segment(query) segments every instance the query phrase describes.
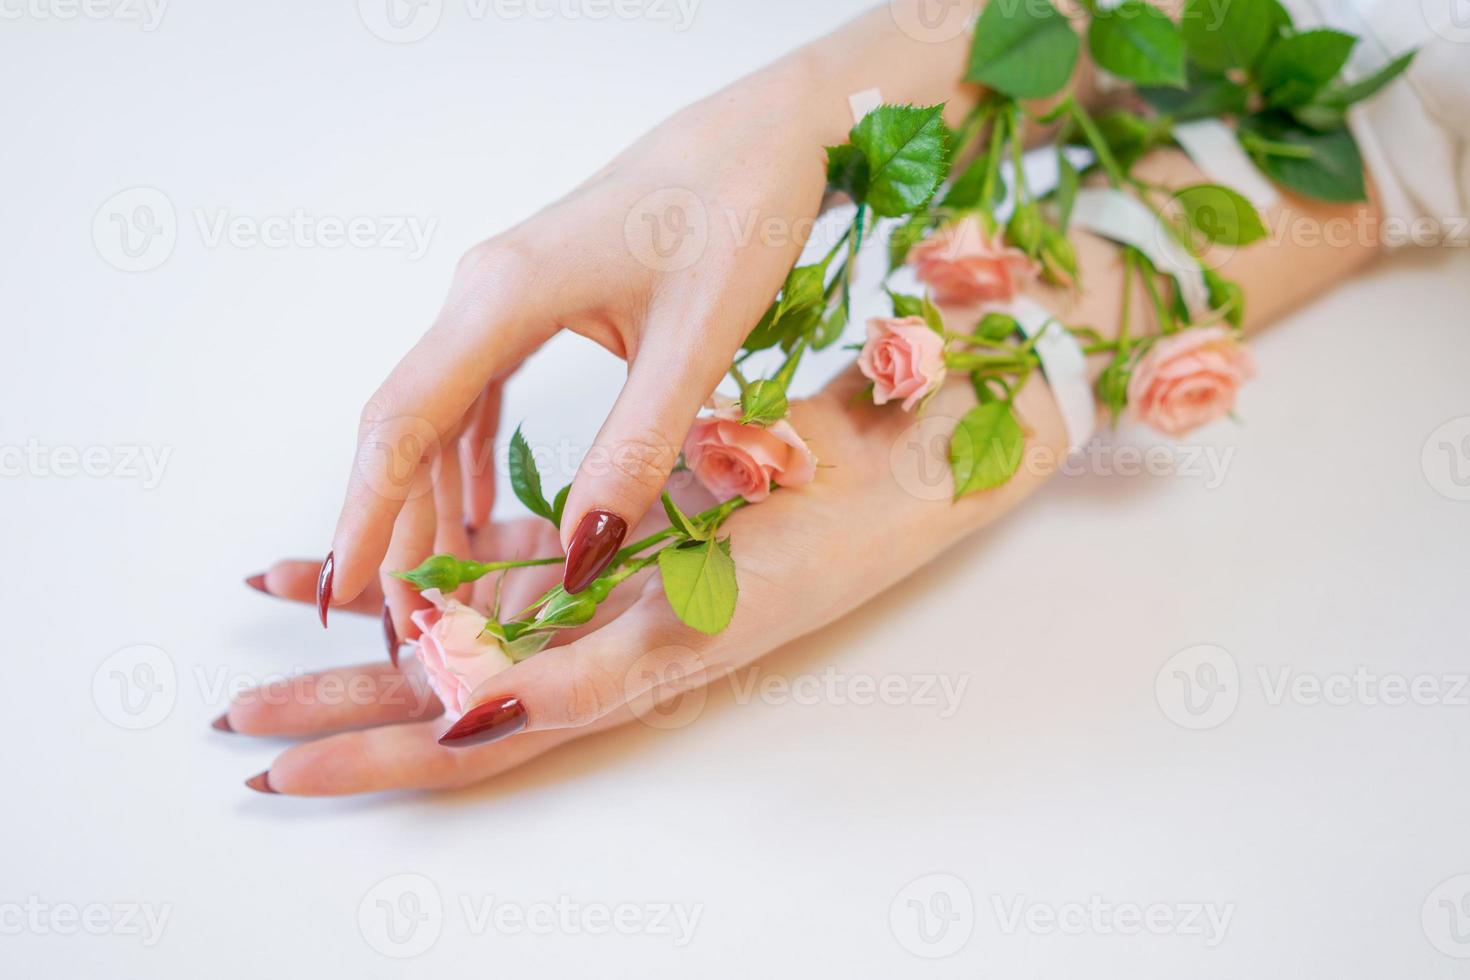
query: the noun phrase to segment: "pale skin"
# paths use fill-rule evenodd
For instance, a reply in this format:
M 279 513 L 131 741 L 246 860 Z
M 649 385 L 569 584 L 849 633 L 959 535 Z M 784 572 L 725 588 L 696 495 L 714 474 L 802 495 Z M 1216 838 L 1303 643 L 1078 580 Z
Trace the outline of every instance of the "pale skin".
M 399 671 L 385 661 L 301 678 L 286 687 L 238 696 L 227 715 L 231 729 L 245 735 L 288 735 L 306 739 L 271 762 L 267 786 L 276 793 L 311 796 L 459 787 L 490 778 L 571 740 L 624 724 L 678 692 L 709 682 L 839 618 L 1013 509 L 1052 476 L 1067 440 L 1047 385 L 1034 378 L 1018 398 L 1030 460 L 1008 485 L 954 502 L 928 491 L 945 461 L 905 450 L 916 418 L 891 407 L 853 404 L 865 381 L 850 370 L 817 396 L 793 406 L 793 422 L 825 464 L 813 483 L 739 511 L 726 524 L 739 570 L 740 602 L 731 627 L 713 638 L 691 631 L 674 617 L 655 578 L 647 574 L 620 587 L 588 628 L 495 677 L 473 695 L 476 703 L 514 694 L 528 709 L 527 729 L 502 741 L 461 749 L 438 744 L 447 725 L 411 657 Z M 845 96 L 876 84 L 888 101 L 948 102 L 961 115 L 977 92 L 957 89 L 969 37 L 946 44 L 919 43 L 896 30 L 886 7 L 706 102 L 630 151 L 660 176 L 616 176 L 625 159 L 595 179 L 631 180 L 633 200 L 647 179 L 669 181 L 668 168 L 653 165 L 660 148 L 681 147 L 675 169 L 698 165 L 700 139 L 730 140 L 751 104 L 799 76 L 809 78 L 797 171 L 784 170 L 783 180 L 753 178 L 759 205 L 815 215 L 821 192 L 820 155 L 808 164 L 807 143 L 837 142 L 850 124 Z M 677 304 L 686 320 L 553 317 L 633 360 L 629 384 L 603 434 L 620 440 L 623 422 L 664 429 L 675 448 L 694 414 L 796 257 L 796 248 L 757 247 L 752 255 L 719 256 L 691 282 L 629 285 L 646 312 L 661 303 Z M 448 473 L 454 484 L 412 500 L 402 514 L 385 506 L 356 511 L 352 496 L 338 531 L 337 605 L 377 617 L 384 598 L 375 574 L 384 555 L 391 567 L 409 567 L 436 548 L 483 559 L 556 552 L 577 512 L 605 501 L 604 474 L 580 474 L 561 531 L 544 521 L 489 522 L 488 476 Z M 1376 257 L 1374 206 L 1325 205 L 1287 198 L 1264 217 L 1275 237 L 1232 255 L 1223 269 L 1248 296 L 1246 330 L 1259 329 L 1357 272 Z M 435 331 L 449 330 L 454 342 L 427 339 L 408 360 L 421 372 L 461 341 L 495 369 L 466 378 L 440 415 L 448 432 L 462 428 L 465 408 L 490 386 L 469 426 L 475 439 L 492 440 L 496 383 L 509 361 L 500 341 L 467 339 L 477 328 L 465 319 L 501 287 L 458 285 Z M 1068 324 L 1092 326 L 1107 338 L 1118 335 L 1123 285 L 1122 260 L 1114 245 L 1074 231 L 1083 289 L 1034 288 L 1033 296 Z M 729 351 L 705 367 L 682 363 L 676 370 L 689 385 L 670 424 L 653 419 L 668 403 L 646 403 L 636 383 L 639 350 L 717 345 Z M 305 603 L 315 601 L 316 562 L 282 561 L 266 575 L 268 592 Z M 1134 171 L 1153 183 L 1179 188 L 1205 179 L 1192 162 L 1174 151 L 1160 151 Z M 595 237 L 599 217 L 621 241 L 624 214 L 606 211 L 579 191 L 551 208 Z M 951 382 L 925 410 L 945 430 L 975 402 L 961 378 Z M 504 599 L 511 606 L 559 579 L 558 567 L 512 572 Z M 1147 299 L 1137 286 L 1132 331 L 1153 330 Z M 655 500 L 653 478 L 646 475 L 648 493 L 628 497 L 630 524 Z M 1366 233 L 1342 238 L 1309 233 L 1345 223 Z M 772 141 L 768 105 L 753 141 Z M 736 289 L 734 268 L 761 286 Z M 458 517 L 470 513 L 481 530 L 469 535 Z M 405 386 L 401 405 L 426 406 Z M 487 602 L 489 583 L 480 583 L 474 598 Z M 863 542 L 884 540 L 881 552 Z

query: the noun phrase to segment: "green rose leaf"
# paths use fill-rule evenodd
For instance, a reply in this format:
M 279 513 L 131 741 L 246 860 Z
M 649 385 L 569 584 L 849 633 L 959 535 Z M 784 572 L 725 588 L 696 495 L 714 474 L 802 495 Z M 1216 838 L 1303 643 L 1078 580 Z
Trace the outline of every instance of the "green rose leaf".
M 552 506 L 552 522 L 559 528 L 562 523 L 565 507 L 572 485 L 568 484 L 559 491 L 554 500 Z
M 710 531 L 693 520 L 683 513 L 668 493 L 664 492 L 662 496 L 663 506 L 673 528 L 686 537 L 698 541 L 706 541 L 710 536 Z
M 1269 104 L 1278 107 L 1289 107 L 1305 105 L 1339 74 L 1346 63 L 1357 40 L 1354 36 L 1330 29 L 1319 29 L 1300 33 L 1283 38 L 1272 47 L 1261 65 L 1259 81 Z
M 924 107 L 883 105 L 869 113 L 851 131 L 850 140 L 866 159 L 869 179 L 865 201 L 879 216 L 904 217 L 928 202 L 948 172 L 945 130 L 941 117 L 943 106 Z
M 1323 93 L 1319 100 L 1322 105 L 1338 109 L 1344 109 L 1372 97 L 1397 78 L 1410 67 L 1417 54 L 1417 49 L 1399 57 L 1375 74 L 1350 85 L 1336 86 Z
M 508 469 L 513 490 L 518 499 L 533 513 L 555 523 L 554 510 L 545 498 L 539 471 L 533 454 L 518 425 L 511 439 L 508 458 Z
M 1189 0 L 1181 19 L 1181 31 L 1190 56 L 1197 65 L 1212 72 L 1222 72 L 1234 68 L 1249 69 L 1255 65 L 1268 48 L 1277 30 L 1272 0 Z
M 859 149 L 851 144 L 845 144 L 840 146 L 827 147 L 827 179 L 829 188 L 835 191 L 845 193 L 857 203 L 862 204 L 867 196 L 870 177 L 867 160 Z
M 950 459 L 957 499 L 970 493 L 993 488 L 1005 484 L 1019 470 L 1024 446 L 1024 435 L 1009 402 L 992 401 L 977 406 L 963 417 L 951 438 Z
M 1044 98 L 1061 90 L 1071 78 L 1080 52 L 1080 39 L 1064 16 L 1047 0 L 1025 0 L 1021 2 L 994 2 L 987 4 L 976 26 L 966 78 L 1017 99 Z
M 717 542 L 712 540 L 692 545 L 666 548 L 659 553 L 658 562 L 665 593 L 672 608 L 681 621 L 695 630 L 712 635 L 721 632 L 729 623 L 735 611 L 738 595 L 735 563 L 731 557 L 729 538 Z
M 1345 126 L 1320 135 L 1267 122 L 1254 120 L 1245 129 L 1246 134 L 1256 133 L 1266 138 L 1311 153 L 1306 159 L 1260 152 L 1252 154 L 1267 175 L 1288 189 L 1310 198 L 1337 203 L 1355 203 L 1367 200 L 1363 162 L 1354 137 Z
M 1211 242 L 1233 246 L 1245 246 L 1266 237 L 1267 231 L 1256 208 L 1236 191 L 1218 184 L 1199 184 L 1181 190 L 1174 199 L 1182 207 L 1184 219 L 1190 229 L 1205 236 Z
M 1249 95 L 1248 89 L 1222 75 L 1199 74 L 1191 65 L 1185 88 L 1151 87 L 1139 89 L 1139 94 L 1145 101 L 1159 112 L 1178 122 L 1182 122 L 1221 116 L 1241 116 L 1247 111 Z
M 1088 33 L 1089 49 L 1097 63 L 1112 74 L 1142 85 L 1164 85 L 1182 87 L 1185 82 L 1185 47 L 1178 28 L 1168 16 L 1141 0 L 1127 0 L 1113 10 L 1099 10 L 1094 14 Z

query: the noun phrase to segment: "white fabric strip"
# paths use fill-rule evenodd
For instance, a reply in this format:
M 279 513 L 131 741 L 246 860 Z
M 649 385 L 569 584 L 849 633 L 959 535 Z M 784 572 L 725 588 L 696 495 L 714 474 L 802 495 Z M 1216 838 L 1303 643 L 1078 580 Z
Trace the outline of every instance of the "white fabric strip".
M 1079 344 L 1050 311 L 1033 300 L 1023 296 L 1015 298 L 1011 303 L 987 308 L 1014 316 L 1027 337 L 1039 337 L 1034 348 L 1063 419 L 1069 442 L 1069 451 L 1077 452 L 1090 440 L 1095 431 L 1097 420 L 1097 409 L 1086 371 L 1086 358 Z
M 855 93 L 849 96 L 849 103 L 853 118 L 855 123 L 859 122 L 869 113 L 880 106 L 883 102 L 881 90 L 877 88 L 873 88 Z
M 1089 188 L 1078 192 L 1071 220 L 1072 224 L 1119 243 L 1129 245 L 1139 250 L 1162 272 L 1173 276 L 1178 283 L 1186 307 L 1193 316 L 1208 312 L 1209 297 L 1203 274 L 1198 262 L 1148 208 L 1136 199 L 1114 189 Z
M 1240 144 L 1233 130 L 1217 118 L 1175 124 L 1172 135 L 1188 155 L 1212 180 L 1240 193 L 1259 210 L 1266 210 L 1279 202 L 1280 195 L 1275 186 L 1260 171 Z

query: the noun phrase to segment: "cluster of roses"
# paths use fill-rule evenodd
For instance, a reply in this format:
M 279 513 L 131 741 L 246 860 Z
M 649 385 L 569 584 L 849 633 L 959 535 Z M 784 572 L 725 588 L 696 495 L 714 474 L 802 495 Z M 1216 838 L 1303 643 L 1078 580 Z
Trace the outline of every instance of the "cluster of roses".
M 1276 0 L 1234 0 L 1223 21 L 1208 17 L 1211 0 L 1188 0 L 1178 24 L 1141 0 L 1106 6 L 1085 0 L 1089 53 L 1102 69 L 1137 86 L 1151 116 L 1118 110 L 1096 120 L 1069 94 L 1036 121 L 1056 125 L 1057 187 L 1032 195 L 1022 161 L 1026 102 L 1060 94 L 1073 77 L 1082 40 L 1048 0 L 1024 4 L 988 4 L 978 23 L 966 78 L 989 91 L 956 129 L 943 124 L 942 107 L 880 106 L 854 126 L 845 145 L 828 148 L 828 185 L 856 205 L 850 226 L 823 260 L 793 269 L 730 371 L 740 397 L 718 397 L 689 433 L 681 454 L 685 468 L 722 504 L 689 516 L 663 495 L 670 527 L 622 549 L 600 579 L 576 596 L 557 586 L 507 622 L 446 597 L 483 575 L 557 559 L 479 563 L 440 554 L 400 576 L 427 593 L 435 608 L 416 615 L 419 657 L 452 714 L 487 677 L 544 648 L 556 630 L 585 624 L 612 589 L 643 569 L 657 566 L 671 608 L 689 627 L 708 633 L 721 631 L 734 614 L 738 590 L 729 539 L 718 536 L 722 524 L 736 509 L 813 480 L 818 461 L 791 422 L 787 388 L 802 357 L 836 343 L 849 321 L 853 272 L 865 236 L 881 218 L 901 222 L 889 248 L 892 267 L 907 266 L 927 292 L 922 298 L 891 293 L 893 316 L 870 318 L 856 365 L 871 382 L 871 401 L 916 413 L 953 374 L 968 374 L 979 404 L 960 420 L 949 450 L 957 497 L 1004 484 L 1015 472 L 1025 434 L 1014 412 L 1015 396 L 1042 365 L 1035 346 L 1046 329 L 1063 329 L 1102 364 L 1096 387 L 1100 402 L 1116 417 L 1124 411 L 1171 437 L 1228 415 L 1255 366 L 1238 338 L 1244 303 L 1238 286 L 1201 267 L 1212 308 L 1199 315 L 1184 304 L 1179 285 L 1136 248 L 1123 246 L 1125 297 L 1140 284 L 1153 306 L 1156 334 L 1130 330 L 1127 298 L 1117 338 L 1053 321 L 1028 338 L 1009 309 L 1041 277 L 1057 285 L 1080 285 L 1067 230 L 1081 177 L 1066 149 L 1086 148 L 1091 170 L 1116 191 L 1133 191 L 1184 249 L 1198 258 L 1207 244 L 1247 245 L 1267 234 L 1255 209 L 1232 189 L 1208 183 L 1177 191 L 1163 208 L 1149 198 L 1162 191 L 1132 177 L 1130 168 L 1148 149 L 1169 143 L 1175 122 L 1232 116 L 1241 145 L 1271 179 L 1304 196 L 1344 202 L 1365 197 L 1361 159 L 1344 122 L 1347 107 L 1375 93 L 1408 67 L 1412 52 L 1366 80 L 1348 85 L 1337 80 L 1356 39 L 1333 31 L 1298 30 Z M 529 448 L 518 431 L 511 445 L 510 478 L 517 497 L 534 513 L 559 524 L 566 491 L 547 502 Z M 777 347 L 787 356 L 774 376 L 750 381 L 741 372 L 747 356 Z M 969 163 L 945 185 L 954 161 Z

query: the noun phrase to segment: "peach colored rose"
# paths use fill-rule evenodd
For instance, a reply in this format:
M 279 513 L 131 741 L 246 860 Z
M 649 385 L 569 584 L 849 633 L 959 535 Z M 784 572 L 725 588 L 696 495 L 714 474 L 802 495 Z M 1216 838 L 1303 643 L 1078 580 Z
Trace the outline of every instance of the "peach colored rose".
M 1255 362 L 1247 349 L 1225 327 L 1208 327 L 1188 330 L 1161 339 L 1150 348 L 1135 368 L 1128 384 L 1129 406 L 1134 417 L 1168 435 L 1177 436 L 1225 416 L 1233 410 L 1239 388 L 1255 374 Z
M 910 412 L 923 397 L 943 383 L 946 372 L 944 360 L 944 338 L 930 328 L 921 317 L 911 316 L 899 319 L 873 318 L 867 322 L 867 340 L 859 356 L 858 365 L 862 374 L 874 382 L 873 399 L 875 404 L 882 405 L 892 400 L 903 399 L 902 409 Z
M 452 598 L 446 599 L 436 590 L 426 590 L 423 595 L 435 603 L 434 608 L 415 611 L 411 617 L 424 633 L 416 645 L 416 654 L 424 666 L 431 686 L 444 705 L 448 715 L 455 718 L 464 712 L 474 691 L 489 678 L 513 665 L 496 638 L 483 632 L 489 619 L 472 608 Z
M 816 459 L 789 421 L 783 419 L 768 426 L 741 425 L 742 410 L 733 400 L 716 396 L 713 414 L 697 418 L 683 446 L 685 462 L 700 482 L 722 502 L 740 495 L 752 502 L 764 500 L 769 494 L 772 481 L 782 487 L 794 487 L 810 482 L 815 476 Z
M 1000 231 L 988 237 L 978 218 L 972 215 L 943 227 L 912 247 L 907 260 L 920 280 L 932 290 L 936 302 L 942 305 L 973 305 L 985 301 L 1008 302 L 1040 274 L 1040 266 L 1020 250 L 1007 246 Z

